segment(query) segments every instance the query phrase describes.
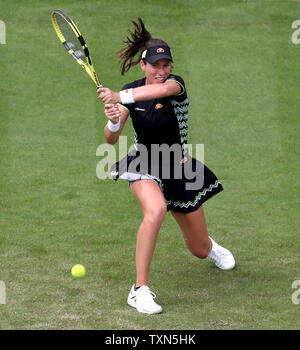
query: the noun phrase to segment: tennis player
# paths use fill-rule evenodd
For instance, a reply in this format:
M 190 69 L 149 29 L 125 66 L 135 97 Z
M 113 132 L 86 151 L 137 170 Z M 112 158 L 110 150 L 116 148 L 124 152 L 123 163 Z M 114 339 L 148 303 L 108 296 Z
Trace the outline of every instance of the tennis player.
M 180 76 L 172 74 L 172 65 L 173 59 L 169 45 L 164 41 L 152 37 L 145 27 L 143 21 L 139 18 L 137 22 L 132 22 L 136 28 L 125 41 L 126 45 L 119 53 L 119 57 L 123 74 L 129 70 L 133 65 L 139 64 L 145 76 L 140 79 L 125 85 L 119 93 L 108 88 L 98 88 L 99 98 L 104 102 L 104 112 L 108 119 L 104 132 L 106 140 L 109 144 L 116 144 L 129 115 L 135 131 L 135 142 L 136 150 L 130 153 L 124 158 L 115 164 L 112 170 L 112 175 L 115 180 L 120 178 L 129 181 L 131 190 L 143 212 L 144 216 L 137 233 L 136 254 L 136 280 L 129 293 L 127 302 L 139 312 L 151 314 L 160 313 L 163 308 L 154 301 L 156 296 L 149 288 L 148 275 L 159 231 L 167 211 L 171 212 L 181 229 L 186 243 L 191 253 L 202 259 L 209 257 L 213 260 L 217 267 L 224 270 L 232 270 L 235 265 L 235 259 L 230 251 L 216 243 L 208 234 L 203 206 L 204 202 L 224 189 L 213 172 L 197 160 L 189 156 L 186 150 L 188 113 L 189 103 L 184 81 Z M 164 145 L 170 147 L 177 145 L 177 155 L 172 151 L 168 162 L 164 162 L 163 157 L 153 157 L 153 145 Z M 186 172 L 182 170 L 178 177 L 178 163 L 183 168 L 188 164 L 193 171 L 200 169 L 199 177 L 203 177 L 199 188 L 187 188 L 196 180 L 186 176 Z M 164 173 L 166 166 L 170 171 Z M 180 156 L 178 161 L 178 152 Z

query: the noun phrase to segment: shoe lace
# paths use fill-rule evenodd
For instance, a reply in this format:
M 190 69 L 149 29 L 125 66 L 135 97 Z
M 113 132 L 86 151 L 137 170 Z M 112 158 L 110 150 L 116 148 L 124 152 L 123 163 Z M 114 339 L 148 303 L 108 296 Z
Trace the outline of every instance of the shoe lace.
M 218 256 L 223 257 L 227 255 L 225 251 L 224 250 L 219 248 L 218 246 L 216 249 L 216 250 L 218 254 Z
M 219 246 L 215 246 L 214 249 L 213 254 L 211 258 L 216 261 L 219 262 L 220 262 L 224 259 L 223 258 L 227 256 L 227 252 L 225 251 L 221 248 Z
M 148 299 L 148 298 L 152 300 L 154 300 L 156 298 L 156 294 L 152 292 L 149 288 L 142 288 L 140 291 L 141 294 Z

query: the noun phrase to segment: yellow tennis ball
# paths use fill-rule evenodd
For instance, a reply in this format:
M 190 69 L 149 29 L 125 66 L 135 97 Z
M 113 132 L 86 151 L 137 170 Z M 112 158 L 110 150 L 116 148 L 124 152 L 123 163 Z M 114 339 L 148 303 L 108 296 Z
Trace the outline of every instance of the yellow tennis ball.
M 71 272 L 73 276 L 73 277 L 77 278 L 81 278 L 85 276 L 86 271 L 84 266 L 80 264 L 77 264 L 73 266 Z

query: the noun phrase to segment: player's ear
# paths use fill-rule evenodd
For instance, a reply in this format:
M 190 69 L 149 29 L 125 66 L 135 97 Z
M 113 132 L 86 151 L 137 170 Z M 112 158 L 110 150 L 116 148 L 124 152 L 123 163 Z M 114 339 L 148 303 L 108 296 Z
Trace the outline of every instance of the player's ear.
M 140 60 L 140 66 L 141 68 L 145 73 L 146 65 L 147 64 L 146 61 L 142 60 Z

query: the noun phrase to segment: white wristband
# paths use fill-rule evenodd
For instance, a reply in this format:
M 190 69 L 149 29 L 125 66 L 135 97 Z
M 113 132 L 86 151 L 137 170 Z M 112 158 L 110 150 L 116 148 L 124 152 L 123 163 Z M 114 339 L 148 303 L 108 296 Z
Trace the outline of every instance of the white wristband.
M 133 89 L 131 88 L 129 89 L 128 89 L 120 91 L 120 95 L 121 103 L 124 104 L 130 104 L 135 102 L 133 95 Z
M 120 128 L 120 117 L 119 120 L 116 124 L 114 124 L 110 121 L 112 120 L 108 120 L 107 126 L 110 131 L 113 132 L 117 132 Z

